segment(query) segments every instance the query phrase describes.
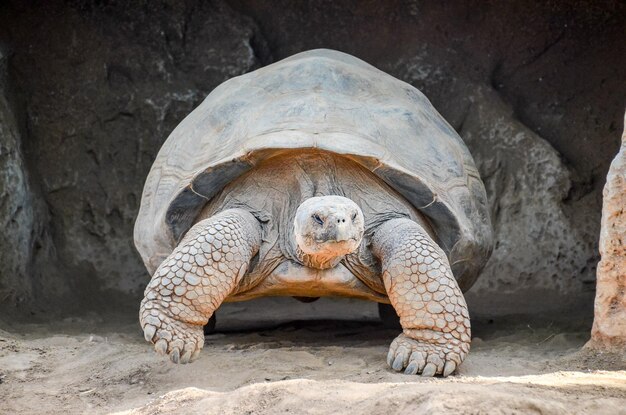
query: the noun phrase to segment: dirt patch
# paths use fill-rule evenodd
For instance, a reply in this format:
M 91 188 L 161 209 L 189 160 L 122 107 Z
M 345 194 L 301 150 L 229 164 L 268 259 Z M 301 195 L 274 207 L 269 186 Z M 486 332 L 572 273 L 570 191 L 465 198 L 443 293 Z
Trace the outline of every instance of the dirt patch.
M 375 305 L 367 302 L 321 300 L 315 303 L 294 305 L 291 299 L 264 299 L 258 301 L 226 305 L 219 311 L 217 333 L 208 336 L 201 357 L 191 365 L 177 366 L 154 354 L 142 337 L 136 318 L 131 315 L 87 316 L 43 324 L 2 322 L 0 334 L 0 413 L 60 413 L 69 414 L 122 412 L 143 414 L 162 413 L 390 413 L 410 411 L 437 413 L 447 412 L 475 414 L 490 413 L 589 413 L 618 414 L 626 407 L 626 360 L 623 356 L 600 354 L 580 349 L 588 339 L 588 328 L 547 322 L 476 322 L 472 351 L 456 376 L 445 379 L 425 379 L 393 373 L 385 365 L 387 347 L 398 332 L 384 327 L 377 318 Z

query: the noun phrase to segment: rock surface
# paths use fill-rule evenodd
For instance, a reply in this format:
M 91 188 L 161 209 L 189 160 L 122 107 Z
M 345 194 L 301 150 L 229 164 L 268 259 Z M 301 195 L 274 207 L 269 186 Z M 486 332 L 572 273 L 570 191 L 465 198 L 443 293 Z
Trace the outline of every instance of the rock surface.
M 42 273 L 31 281 L 41 293 L 39 300 L 58 299 L 63 307 L 108 306 L 115 298 L 132 304 L 143 290 L 148 276 L 133 246 L 132 231 L 144 181 L 159 148 L 170 131 L 216 86 L 227 79 L 256 68 L 258 61 L 250 44 L 255 35 L 255 26 L 248 18 L 238 15 L 222 4 L 199 3 L 191 7 L 162 4 L 144 7 L 132 2 L 127 5 L 66 7 L 59 2 L 51 2 L 37 9 L 15 4 L 10 23 L 0 23 L 0 27 L 11 28 L 7 37 L 12 48 L 11 64 L 16 86 L 24 103 L 28 134 L 23 146 L 33 174 L 41 186 L 47 210 L 52 218 L 48 230 L 54 236 L 55 261 L 63 271 Z M 73 298 L 72 302 L 63 302 L 62 298 Z M 14 255 L 15 250 L 9 249 L 6 255 Z M 17 194 L 10 199 L 20 200 Z
M 471 310 L 494 314 L 574 309 L 592 303 L 600 219 L 602 184 L 616 150 L 626 88 L 621 72 L 626 65 L 626 45 L 623 41 L 623 23 L 626 12 L 623 2 L 538 3 L 530 8 L 525 1 L 445 4 L 395 1 L 371 2 L 215 1 L 102 3 L 93 1 L 69 2 L 54 0 L 36 6 L 18 0 L 0 5 L 0 44 L 7 46 L 8 70 L 15 98 L 1 116 L 16 119 L 1 124 L 2 167 L 0 221 L 12 230 L 0 238 L 2 269 L 0 273 L 0 308 L 13 308 L 22 300 L 23 310 L 110 307 L 114 301 L 137 306 L 148 276 L 132 244 L 132 230 L 144 181 L 158 149 L 172 129 L 216 86 L 224 80 L 304 50 L 323 47 L 341 50 L 363 59 L 420 89 L 468 143 L 485 181 L 496 230 L 495 254 L 468 298 Z
M 41 229 L 40 220 L 36 215 L 36 205 L 28 178 L 28 173 L 22 150 L 22 134 L 16 114 L 7 71 L 8 56 L 6 50 L 0 49 L 0 230 L 0 301 L 0 305 L 4 302 L 19 303 L 33 295 L 30 275 L 33 269 L 35 243 L 41 249 L 40 243 L 36 242 L 37 234 Z
M 491 215 L 497 242 L 491 258 L 469 296 L 474 304 L 473 310 L 487 314 L 511 309 L 515 303 L 521 309 L 530 310 L 534 307 L 544 310 L 563 308 L 567 299 L 550 302 L 549 297 L 559 298 L 559 294 L 580 291 L 580 270 L 584 269 L 588 260 L 587 252 L 592 245 L 585 237 L 585 232 L 571 222 L 563 208 L 564 202 L 573 186 L 570 170 L 565 166 L 558 153 L 550 144 L 516 119 L 510 106 L 506 105 L 493 89 L 477 86 L 469 99 L 467 112 L 460 132 L 475 157 L 489 196 Z
M 590 346 L 600 348 L 619 349 L 626 353 L 626 123 L 620 150 L 610 167 L 603 193 L 604 200 L 603 205 L 600 238 L 600 250 L 601 258 L 597 271 L 597 282 L 595 306 L 595 315 Z

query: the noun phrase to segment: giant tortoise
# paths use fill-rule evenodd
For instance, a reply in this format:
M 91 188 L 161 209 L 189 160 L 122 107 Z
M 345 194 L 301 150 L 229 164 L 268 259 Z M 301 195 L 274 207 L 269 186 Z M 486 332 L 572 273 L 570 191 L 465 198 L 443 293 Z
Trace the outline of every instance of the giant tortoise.
M 470 320 L 462 292 L 471 286 L 490 255 L 493 238 L 484 186 L 469 152 L 461 139 L 419 90 L 350 55 L 330 50 L 310 50 L 222 83 L 178 125 L 161 148 L 146 181 L 134 233 L 135 244 L 152 278 L 140 307 L 140 321 L 147 341 L 177 364 L 194 360 L 204 345 L 203 327 L 223 302 L 245 300 L 261 296 L 292 296 L 296 297 L 347 296 L 391 304 L 399 317 L 403 332 L 392 342 L 387 361 L 393 370 L 426 376 L 449 375 L 462 363 L 470 348 Z

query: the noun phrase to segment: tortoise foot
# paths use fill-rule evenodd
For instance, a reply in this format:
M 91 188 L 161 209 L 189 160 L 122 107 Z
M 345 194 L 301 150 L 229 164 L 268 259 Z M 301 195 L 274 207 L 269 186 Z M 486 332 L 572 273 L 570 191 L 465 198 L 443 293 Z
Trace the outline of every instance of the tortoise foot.
M 466 353 L 463 349 L 467 348 L 453 342 L 441 344 L 435 340 L 418 340 L 410 338 L 403 333 L 398 336 L 391 344 L 387 358 L 388 365 L 394 370 L 398 372 L 404 370 L 405 374 L 415 375 L 419 374 L 424 377 L 432 377 L 436 375 L 440 375 L 446 377 L 455 371 L 462 361 Z
M 143 332 L 146 340 L 153 343 L 156 351 L 162 355 L 168 355 L 171 361 L 175 363 L 188 363 L 197 357 L 204 345 L 204 339 L 203 326 L 186 323 L 170 317 L 165 313 L 157 308 L 151 308 L 146 316 L 141 319 Z

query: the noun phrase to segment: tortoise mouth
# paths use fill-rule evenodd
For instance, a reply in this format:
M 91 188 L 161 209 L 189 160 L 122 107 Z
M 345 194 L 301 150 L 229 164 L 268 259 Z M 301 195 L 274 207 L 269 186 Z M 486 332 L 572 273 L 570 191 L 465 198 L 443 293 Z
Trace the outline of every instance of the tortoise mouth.
M 339 241 L 335 240 L 317 239 L 316 238 L 315 243 L 320 244 L 337 244 L 337 245 L 341 244 L 345 244 L 351 242 L 356 242 L 359 240 L 355 237 L 350 237 L 350 238 L 343 240 Z

